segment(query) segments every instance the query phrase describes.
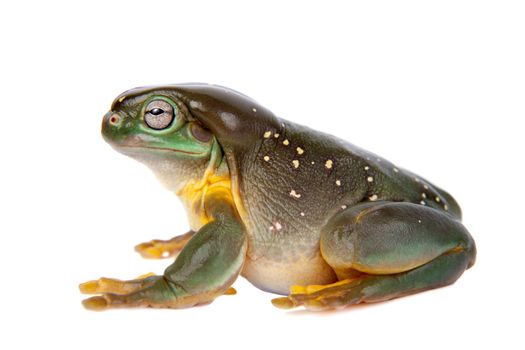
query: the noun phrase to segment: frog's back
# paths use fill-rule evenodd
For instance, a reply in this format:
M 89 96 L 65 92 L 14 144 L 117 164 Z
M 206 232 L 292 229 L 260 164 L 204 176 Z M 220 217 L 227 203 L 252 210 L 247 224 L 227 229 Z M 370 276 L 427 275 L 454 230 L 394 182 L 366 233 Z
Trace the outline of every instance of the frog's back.
M 422 204 L 439 210 L 448 211 L 453 215 L 460 216 L 459 208 L 451 196 L 424 179 L 396 166 L 388 161 L 338 138 L 280 119 L 279 127 L 266 129 L 254 144 L 252 151 L 247 153 L 240 165 L 240 172 L 239 184 L 247 214 L 247 221 L 256 244 L 251 253 L 255 256 L 268 254 L 285 259 L 292 259 L 297 254 L 303 254 L 310 251 L 315 252 L 320 230 L 327 221 L 339 211 L 363 201 L 403 201 Z

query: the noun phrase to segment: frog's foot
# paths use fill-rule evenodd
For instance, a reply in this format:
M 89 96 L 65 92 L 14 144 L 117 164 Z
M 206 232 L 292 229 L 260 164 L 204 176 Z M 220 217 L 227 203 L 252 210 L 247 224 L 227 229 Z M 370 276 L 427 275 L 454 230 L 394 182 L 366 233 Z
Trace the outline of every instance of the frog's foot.
M 191 231 L 187 233 L 173 238 L 168 240 L 153 240 L 139 244 L 135 246 L 135 250 L 140 253 L 142 257 L 152 259 L 159 259 L 173 257 L 177 255 L 183 248 L 189 240 L 193 237 L 194 233 L 195 232 Z
M 104 310 L 113 307 L 137 307 L 141 306 L 152 307 L 165 307 L 170 308 L 185 307 L 187 302 L 179 302 L 176 296 L 176 290 L 177 286 L 173 286 L 162 276 L 158 276 L 150 273 L 133 280 L 126 281 L 109 278 L 102 278 L 82 283 L 79 287 L 81 292 L 85 294 L 103 294 L 83 300 L 83 305 L 88 309 L 98 311 Z M 236 290 L 232 287 L 230 287 L 222 294 L 227 295 L 236 295 Z
M 312 285 L 302 286 L 298 285 L 290 287 L 290 296 L 272 299 L 272 304 L 278 308 L 287 309 L 302 306 L 309 310 L 322 310 L 330 308 L 335 308 L 339 306 L 344 306 L 349 304 L 343 302 L 343 295 L 358 294 L 359 277 L 355 279 L 346 279 L 327 285 Z
M 145 278 L 128 281 L 122 281 L 115 279 L 104 278 L 94 281 L 90 281 L 80 285 L 80 288 L 83 293 L 90 294 L 102 293 L 102 295 L 93 297 L 83 300 L 83 304 L 85 308 L 96 311 L 101 311 L 109 308 L 126 307 L 171 307 L 177 299 L 175 291 L 164 277 L 154 275 Z
M 360 204 L 350 208 L 334 217 L 323 230 L 321 237 L 321 253 L 323 257 L 336 273 L 341 281 L 325 286 L 295 286 L 288 297 L 273 299 L 273 305 L 283 308 L 290 308 L 302 305 L 308 309 L 315 310 L 332 309 L 355 304 L 382 301 L 451 284 L 468 268 L 473 265 L 476 253 L 475 244 L 462 224 L 449 215 L 428 207 L 407 203 L 375 202 Z M 356 276 L 356 271 L 362 274 Z

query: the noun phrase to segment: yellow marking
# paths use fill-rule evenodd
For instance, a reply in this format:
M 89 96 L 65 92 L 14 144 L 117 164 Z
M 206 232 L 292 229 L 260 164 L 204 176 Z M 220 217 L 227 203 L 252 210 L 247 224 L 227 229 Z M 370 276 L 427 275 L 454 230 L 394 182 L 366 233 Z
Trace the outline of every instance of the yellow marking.
M 205 211 L 205 203 L 206 197 L 212 194 L 220 194 L 225 200 L 229 202 L 235 207 L 231 190 L 231 179 L 227 176 L 218 175 L 207 169 L 204 176 L 201 180 L 192 181 L 180 190 L 177 194 L 188 209 L 188 214 L 190 218 L 190 222 L 195 224 L 196 226 L 201 227 L 207 223 L 212 219 Z
M 298 147 L 297 146 L 296 150 L 299 155 L 301 155 L 305 152 L 304 151 L 302 148 Z
M 290 293 L 293 294 L 310 294 L 315 293 L 328 288 L 336 287 L 345 285 L 350 283 L 354 281 L 356 279 L 345 279 L 334 283 L 325 285 L 309 285 L 305 286 L 295 285 L 290 287 Z
M 341 186 L 341 181 L 340 180 L 336 180 L 335 182 L 337 186 Z
M 327 169 L 331 169 L 333 165 L 333 161 L 329 159 L 329 160 L 326 161 L 325 166 Z
M 263 157 L 263 158 L 267 163 L 270 159 L 270 157 L 266 155 L 266 156 Z
M 427 198 L 427 197 L 426 193 L 421 193 L 422 198 Z
M 447 254 L 462 252 L 464 251 L 464 248 L 460 246 L 457 246 L 455 247 L 446 253 L 449 253 Z
M 373 180 L 374 180 L 372 176 L 368 176 L 370 177 L 367 177 L 367 181 L 369 182 L 373 182 Z
M 272 133 L 271 131 L 267 131 L 263 134 L 264 138 L 270 138 L 270 137 Z
M 370 207 L 365 209 L 360 212 L 359 213 L 356 217 L 355 221 L 358 223 L 362 220 L 365 215 L 377 209 L 373 207 Z
M 283 141 L 283 145 L 288 146 L 290 143 L 288 139 L 286 139 Z
M 280 134 L 279 133 L 275 133 L 274 136 L 274 138 L 279 138 Z
M 118 102 L 120 103 L 124 102 L 122 101 L 127 97 L 125 96 L 121 96 L 123 97 L 119 98 Z
M 151 272 L 149 273 L 147 273 L 139 276 L 135 279 L 143 279 L 153 276 L 155 276 L 155 273 Z
M 399 170 L 397 168 L 393 168 L 394 172 L 398 173 Z
M 448 207 L 445 203 L 444 208 L 445 209 L 443 210 L 448 211 Z
M 292 163 L 294 167 L 294 168 L 298 168 L 299 166 L 299 161 L 297 160 L 293 160 Z
M 435 198 L 435 200 L 438 204 L 441 200 L 437 195 Z
M 257 112 L 257 109 L 256 108 L 252 108 L 253 113 L 254 112 Z
M 376 201 L 378 198 L 379 197 L 375 194 L 371 196 L 368 198 L 372 201 Z
M 237 294 L 237 292 L 233 287 L 229 287 L 224 294 L 225 295 L 233 295 Z

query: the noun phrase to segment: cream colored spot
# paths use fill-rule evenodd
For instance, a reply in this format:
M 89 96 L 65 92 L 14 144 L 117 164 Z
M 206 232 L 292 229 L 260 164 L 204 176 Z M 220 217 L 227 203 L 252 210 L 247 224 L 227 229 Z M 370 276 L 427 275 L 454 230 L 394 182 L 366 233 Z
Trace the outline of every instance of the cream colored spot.
M 302 212 L 299 214 L 303 217 L 306 215 L 304 214 L 306 213 Z
M 346 205 L 342 205 L 341 207 L 342 209 L 346 209 L 348 207 Z
M 425 205 L 426 205 L 426 202 L 422 200 L 421 202 L 420 200 L 420 204 Z
M 312 165 L 316 163 L 314 162 L 313 160 L 311 163 Z
M 424 185 L 424 188 L 428 190 L 429 189 L 428 185 Z
M 422 221 L 420 220 L 418 220 L 418 223 L 422 223 Z
M 263 158 L 267 163 L 270 159 L 270 157 L 266 155 L 266 156 L 263 157 Z
M 365 166 L 364 169 L 367 171 L 370 169 L 369 166 Z
M 256 108 L 252 108 L 253 113 L 254 112 L 257 112 L 257 109 Z
M 341 181 L 340 180 L 336 180 L 335 182 L 337 186 L 341 186 Z
M 301 196 L 302 195 L 296 192 L 296 191 L 292 189 L 289 195 L 292 197 L 296 198 L 300 198 Z
M 290 143 L 288 139 L 286 139 L 283 141 L 283 145 L 288 146 Z
M 327 169 L 331 169 L 333 165 L 333 161 L 329 159 L 329 160 L 326 161 L 325 166 Z
M 279 133 L 275 133 L 274 136 L 274 138 L 279 138 L 280 134 Z
M 367 181 L 369 182 L 373 182 L 374 180 L 372 176 L 368 176 L 370 177 L 367 177 Z
M 393 171 L 397 173 L 400 171 L 398 169 L 394 167 L 393 170 Z
M 263 138 L 270 138 L 270 137 L 272 133 L 271 131 L 266 131 L 263 136 L 265 137 Z
M 368 198 L 372 201 L 376 201 L 378 198 L 379 197 L 375 194 L 371 196 Z
M 276 222 L 272 224 L 273 225 L 269 227 L 270 232 L 271 231 L 280 231 L 282 229 L 282 225 L 278 222 Z
M 448 211 L 448 205 L 445 204 L 444 206 L 444 210 L 447 211 Z
M 297 160 L 293 160 L 292 163 L 294 167 L 294 168 L 298 168 L 299 166 L 299 161 Z
M 415 182 L 419 183 L 421 181 L 417 178 L 414 178 Z
M 437 195 L 435 198 L 435 201 L 439 203 L 441 200 Z
M 297 146 L 296 150 L 299 155 L 301 155 L 305 152 L 304 151 L 302 148 L 298 147 Z
M 122 103 L 123 101 L 127 96 L 121 96 L 123 97 L 119 98 L 118 102 Z
M 427 197 L 426 193 L 421 193 L 422 198 L 427 198 Z

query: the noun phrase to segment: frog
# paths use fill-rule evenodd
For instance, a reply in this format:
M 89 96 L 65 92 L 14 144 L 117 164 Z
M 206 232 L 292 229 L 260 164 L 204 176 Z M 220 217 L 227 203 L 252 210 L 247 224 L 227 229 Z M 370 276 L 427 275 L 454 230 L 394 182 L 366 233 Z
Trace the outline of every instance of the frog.
M 82 302 L 87 309 L 99 311 L 113 308 L 142 307 L 179 309 L 208 304 L 220 296 L 237 293 L 232 285 L 240 275 L 259 289 L 278 295 L 270 301 L 275 306 L 284 310 L 299 307 L 314 311 L 339 309 L 358 304 L 384 301 L 450 285 L 476 262 L 476 244 L 462 222 L 462 212 L 456 200 L 447 192 L 424 178 L 396 165 L 385 159 L 339 138 L 281 118 L 248 96 L 223 86 L 200 83 L 185 83 L 134 88 L 118 95 L 103 118 L 101 132 L 104 139 L 113 149 L 146 165 L 167 189 L 179 197 L 187 214 L 190 231 L 167 240 L 155 239 L 136 245 L 135 250 L 146 258 L 172 258 L 172 262 L 162 274 L 146 274 L 130 280 L 103 277 L 80 284 L 80 292 L 92 295 Z

